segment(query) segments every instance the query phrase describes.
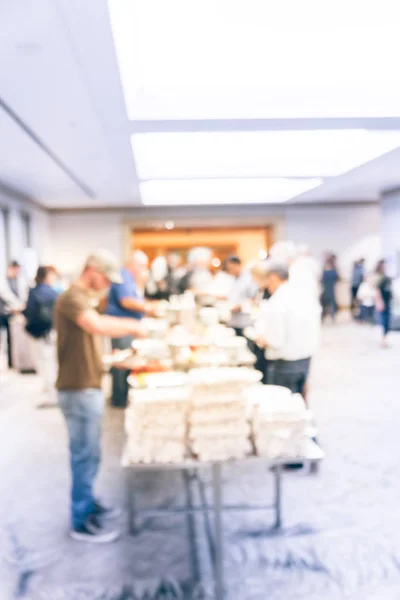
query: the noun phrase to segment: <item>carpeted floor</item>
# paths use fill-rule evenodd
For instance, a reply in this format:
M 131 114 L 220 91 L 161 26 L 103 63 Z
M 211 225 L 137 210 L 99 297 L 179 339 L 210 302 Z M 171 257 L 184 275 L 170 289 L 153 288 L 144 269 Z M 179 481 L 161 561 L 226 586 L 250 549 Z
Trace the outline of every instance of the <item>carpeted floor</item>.
M 400 596 L 400 481 L 397 462 L 400 431 L 399 389 L 400 385 L 400 336 L 393 334 L 391 350 L 380 350 L 377 330 L 349 324 L 325 327 L 322 347 L 313 367 L 311 401 L 318 422 L 320 439 L 327 454 L 319 475 L 287 474 L 284 483 L 284 530 L 282 535 L 270 537 L 267 529 L 272 517 L 269 513 L 228 514 L 224 517 L 227 600 L 333 600 L 347 598 L 354 600 L 397 600 Z M 115 544 L 102 548 L 74 542 L 67 537 L 69 479 L 66 435 L 59 410 L 39 411 L 34 409 L 39 397 L 40 384 L 35 376 L 3 375 L 0 384 L 0 469 L 2 484 L 0 496 L 0 549 L 3 559 L 0 565 L 0 599 L 26 598 L 30 600 L 170 600 L 174 599 L 199 600 L 213 598 L 212 574 L 201 517 L 195 521 L 197 560 L 194 567 L 188 544 L 186 520 L 179 516 L 141 521 L 138 537 L 125 536 Z M 124 474 L 119 465 L 123 436 L 122 412 L 109 409 L 104 430 L 104 456 L 98 491 L 109 503 L 124 504 L 126 500 Z M 227 467 L 224 472 L 224 496 L 230 502 L 245 500 L 268 502 L 272 493 L 271 475 L 260 465 L 250 467 Z M 140 502 L 145 506 L 183 501 L 183 490 L 177 473 L 142 473 L 137 481 Z M 126 519 L 121 519 L 120 527 L 126 530 Z

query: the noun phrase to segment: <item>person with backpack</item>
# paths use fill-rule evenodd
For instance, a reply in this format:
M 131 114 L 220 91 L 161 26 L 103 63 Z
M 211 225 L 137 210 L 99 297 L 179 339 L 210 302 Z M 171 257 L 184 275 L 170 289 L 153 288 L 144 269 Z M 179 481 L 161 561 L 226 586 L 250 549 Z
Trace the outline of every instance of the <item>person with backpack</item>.
M 55 385 L 57 365 L 55 347 L 52 337 L 53 323 L 53 312 L 58 293 L 53 287 L 58 274 L 53 266 L 39 266 L 36 277 L 36 286 L 30 289 L 27 305 L 23 315 L 27 318 L 25 328 L 30 337 L 32 344 L 32 354 L 37 374 L 42 378 L 44 385 L 45 400 L 37 408 L 45 408 L 56 406 L 56 398 Z

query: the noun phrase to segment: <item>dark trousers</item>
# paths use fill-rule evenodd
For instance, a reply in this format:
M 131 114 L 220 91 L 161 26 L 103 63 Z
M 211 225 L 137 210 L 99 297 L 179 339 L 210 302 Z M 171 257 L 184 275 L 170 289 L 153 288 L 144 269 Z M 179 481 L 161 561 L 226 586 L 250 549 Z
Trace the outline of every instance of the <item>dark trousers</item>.
M 383 335 L 385 336 L 389 333 L 390 329 L 391 313 L 390 307 L 386 307 L 385 310 L 380 312 L 381 323 L 383 328 Z
M 251 352 L 255 355 L 256 359 L 254 366 L 256 370 L 261 372 L 263 376 L 261 382 L 261 383 L 266 384 L 268 383 L 268 362 L 265 356 L 265 350 L 256 345 L 253 341 L 248 341 L 249 348 Z
M 361 322 L 374 323 L 375 307 L 373 306 L 369 306 L 361 305 L 360 308 L 360 318 Z
M 298 393 L 303 394 L 306 382 L 308 377 L 310 366 L 310 358 L 301 360 L 291 361 L 280 360 L 272 361 L 268 361 L 268 383 L 274 385 L 285 387 L 289 389 L 294 393 Z
M 332 319 L 335 319 L 338 308 L 337 307 L 336 299 L 333 295 L 332 297 L 327 297 L 322 299 L 322 317 L 324 318 L 329 314 L 331 315 Z
M 244 331 L 244 329 L 242 328 L 233 327 L 234 330 L 236 335 L 240 337 L 243 337 Z
M 0 335 L 2 329 L 6 329 L 7 346 L 8 364 L 9 368 L 12 368 L 12 347 L 11 334 L 9 320 L 9 315 L 0 315 Z
M 357 296 L 360 285 L 353 285 L 351 288 L 351 309 L 353 312 L 357 305 Z
M 111 369 L 112 379 L 112 393 L 111 404 L 115 407 L 121 407 L 123 408 L 127 406 L 129 385 L 127 379 L 131 370 L 127 370 L 114 368 Z M 112 339 L 112 348 L 114 349 L 123 350 L 131 348 L 133 336 L 126 336 L 116 339 Z

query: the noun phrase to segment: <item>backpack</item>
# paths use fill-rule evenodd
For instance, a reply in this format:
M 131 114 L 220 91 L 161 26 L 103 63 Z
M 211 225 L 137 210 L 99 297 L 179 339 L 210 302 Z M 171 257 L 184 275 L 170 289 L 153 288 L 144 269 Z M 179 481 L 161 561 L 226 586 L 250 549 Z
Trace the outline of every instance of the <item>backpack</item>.
M 29 316 L 25 328 L 28 334 L 37 339 L 46 337 L 51 331 L 53 324 L 53 309 L 54 303 L 52 300 L 45 303 L 39 302 L 35 298 L 32 308 L 29 312 Z

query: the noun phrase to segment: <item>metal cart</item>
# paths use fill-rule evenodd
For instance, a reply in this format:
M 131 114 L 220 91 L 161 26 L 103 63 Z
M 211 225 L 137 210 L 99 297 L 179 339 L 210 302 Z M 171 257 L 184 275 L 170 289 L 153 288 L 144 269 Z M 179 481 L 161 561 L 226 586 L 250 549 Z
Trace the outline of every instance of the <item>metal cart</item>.
M 274 520 L 271 528 L 277 532 L 282 528 L 282 485 L 283 465 L 299 463 L 316 463 L 324 457 L 324 453 L 317 445 L 310 441 L 309 448 L 306 456 L 289 459 L 269 459 L 257 457 L 249 457 L 239 461 L 235 460 L 211 463 L 189 460 L 176 464 L 130 464 L 127 454 L 122 457 L 122 465 L 127 471 L 127 501 L 129 509 L 129 526 L 131 535 L 135 535 L 137 531 L 136 523 L 138 515 L 147 516 L 156 516 L 172 514 L 181 514 L 189 517 L 198 513 L 203 513 L 208 544 L 214 570 L 215 588 L 215 600 L 224 600 L 223 536 L 223 522 L 222 515 L 223 511 L 248 511 L 274 509 Z M 270 471 L 274 481 L 274 502 L 269 505 L 227 505 L 223 503 L 222 470 L 226 464 L 245 462 L 249 464 L 261 462 Z M 166 470 L 181 471 L 186 495 L 186 506 L 182 507 L 150 508 L 138 509 L 136 501 L 135 484 L 135 476 L 139 471 L 162 471 Z M 212 491 L 212 504 L 207 502 L 205 485 L 200 473 L 206 469 L 211 469 Z M 192 547 L 195 543 L 193 529 L 189 524 L 189 543 Z M 193 499 L 196 485 L 201 504 L 194 506 Z M 209 519 L 210 512 L 213 516 L 214 524 L 214 534 L 212 534 Z M 193 557 L 193 546 L 190 553 Z

